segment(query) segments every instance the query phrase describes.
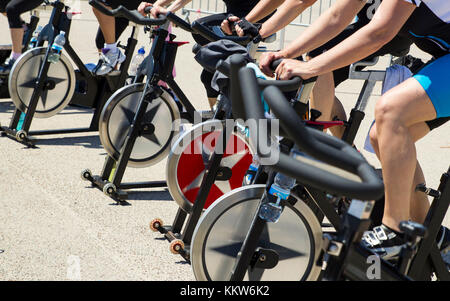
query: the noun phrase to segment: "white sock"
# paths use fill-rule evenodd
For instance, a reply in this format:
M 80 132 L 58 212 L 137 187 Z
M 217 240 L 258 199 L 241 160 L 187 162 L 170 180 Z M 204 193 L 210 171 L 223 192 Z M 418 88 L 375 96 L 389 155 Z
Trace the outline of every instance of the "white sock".
M 113 51 L 113 53 L 117 51 L 117 43 L 110 44 L 106 44 L 105 42 L 104 47 L 104 48 L 111 49 L 109 50 Z
M 15 60 L 16 60 L 23 54 L 21 53 L 20 53 L 12 52 L 10 57 Z

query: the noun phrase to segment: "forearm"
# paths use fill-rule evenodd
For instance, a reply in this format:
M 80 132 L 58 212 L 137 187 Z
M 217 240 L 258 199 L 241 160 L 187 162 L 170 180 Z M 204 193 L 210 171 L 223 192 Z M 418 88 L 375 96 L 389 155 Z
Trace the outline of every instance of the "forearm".
M 382 47 L 387 42 L 383 35 L 377 35 L 377 33 L 366 27 L 363 28 L 354 33 L 353 35 L 342 42 L 337 46 L 310 60 L 308 64 L 311 68 L 311 72 L 318 75 L 324 74 L 349 65 L 362 59 L 374 53 Z
M 172 2 L 174 1 L 172 0 L 158 0 L 152 5 L 165 7 L 167 6 Z
M 370 23 L 359 30 L 351 36 L 336 46 L 322 54 L 309 61 L 308 64 L 313 74 L 319 75 L 347 66 L 364 58 L 374 53 L 384 45 L 393 39 L 413 12 L 416 6 L 402 1 L 390 0 L 385 0 L 381 5 Z
M 167 11 L 173 12 L 173 13 L 184 7 L 184 6 L 190 2 L 192 1 L 190 0 L 177 0 L 171 4 L 167 9 L 169 10 Z
M 295 40 L 287 47 L 281 51 L 284 57 L 295 58 L 324 44 L 335 37 L 345 29 L 351 22 L 364 5 L 366 1 L 352 0 L 342 0 L 337 2 L 324 13 L 310 26 Z
M 303 12 L 307 8 L 313 4 L 317 0 L 310 0 L 306 1 L 298 0 L 287 0 L 277 9 L 276 13 L 272 16 L 265 22 L 263 24 L 259 32 L 262 38 L 267 37 L 277 32 L 285 27 Z
M 286 0 L 261 0 L 247 15 L 245 18 L 251 23 L 255 23 L 262 19 L 270 14 L 282 4 Z

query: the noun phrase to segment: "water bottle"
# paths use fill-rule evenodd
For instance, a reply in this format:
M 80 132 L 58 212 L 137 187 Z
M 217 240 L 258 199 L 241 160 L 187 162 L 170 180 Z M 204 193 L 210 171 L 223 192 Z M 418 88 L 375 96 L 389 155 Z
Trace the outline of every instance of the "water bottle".
M 65 37 L 65 33 L 66 32 L 62 31 L 56 37 L 54 41 L 51 49 L 51 53 L 49 54 L 48 61 L 52 63 L 56 63 L 59 61 L 62 50 L 66 41 Z
M 280 204 L 281 200 L 286 200 L 290 197 L 290 192 L 295 184 L 295 179 L 285 175 L 281 173 L 277 173 L 275 177 L 274 182 L 269 189 L 269 193 L 277 198 L 276 203 L 269 202 L 268 198 L 265 197 L 261 206 L 259 210 L 259 217 L 268 222 L 276 223 L 279 219 L 282 212 L 282 208 Z
M 40 33 L 41 32 L 43 27 L 39 25 L 33 33 L 32 37 L 28 46 L 28 49 L 31 49 L 37 46 L 38 37 Z
M 138 50 L 138 52 L 133 58 L 130 65 L 129 72 L 129 76 L 135 76 L 137 75 L 137 71 L 141 64 L 145 58 L 145 49 L 146 48 L 142 47 Z
M 252 182 L 252 180 L 254 177 L 255 176 L 260 164 L 259 159 L 259 157 L 255 154 L 253 157 L 253 159 L 251 165 L 250 165 L 248 170 L 245 175 L 243 185 L 250 185 Z

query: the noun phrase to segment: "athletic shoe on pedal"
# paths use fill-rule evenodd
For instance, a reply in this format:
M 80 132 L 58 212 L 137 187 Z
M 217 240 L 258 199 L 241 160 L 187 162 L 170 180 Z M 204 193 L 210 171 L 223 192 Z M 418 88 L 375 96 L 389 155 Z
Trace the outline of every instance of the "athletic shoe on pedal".
M 8 75 L 10 72 L 16 60 L 15 60 L 11 57 L 7 59 L 6 59 L 4 63 L 0 66 L 0 74 L 3 75 Z
M 362 240 L 362 244 L 367 248 L 371 249 L 374 253 L 378 254 L 382 258 L 386 260 L 397 260 L 401 250 L 405 242 L 403 237 L 399 236 L 399 234 L 390 229 L 384 225 L 374 227 L 372 231 L 366 231 L 363 236 Z
M 96 67 L 95 73 L 96 75 L 101 76 L 109 74 L 114 71 L 116 66 L 121 63 L 126 59 L 125 55 L 117 48 L 113 50 L 107 48 L 103 48 L 101 53 L 100 56 L 100 61 L 97 68 Z

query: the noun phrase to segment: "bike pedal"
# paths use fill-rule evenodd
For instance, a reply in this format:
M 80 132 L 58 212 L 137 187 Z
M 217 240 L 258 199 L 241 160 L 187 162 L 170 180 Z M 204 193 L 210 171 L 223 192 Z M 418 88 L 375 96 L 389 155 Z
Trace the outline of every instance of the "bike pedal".
M 423 192 L 428 195 L 432 197 L 439 198 L 440 198 L 441 194 L 441 192 L 437 190 L 430 188 L 426 187 L 426 185 L 422 183 L 423 184 L 418 184 L 415 189 L 415 191 L 419 191 Z

